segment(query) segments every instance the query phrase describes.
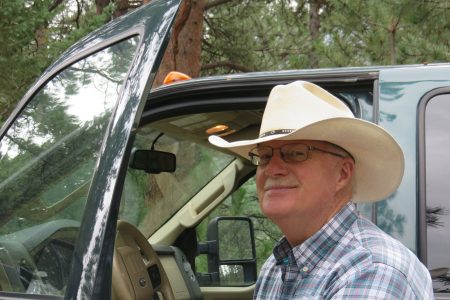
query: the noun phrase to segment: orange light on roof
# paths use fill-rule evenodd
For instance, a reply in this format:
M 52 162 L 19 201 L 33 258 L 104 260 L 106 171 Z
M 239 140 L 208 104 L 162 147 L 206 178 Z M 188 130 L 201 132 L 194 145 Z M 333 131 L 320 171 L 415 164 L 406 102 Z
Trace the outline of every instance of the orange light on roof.
M 222 132 L 228 129 L 229 127 L 226 125 L 224 125 L 220 124 L 207 129 L 206 132 L 209 135 L 216 134 L 220 132 Z
M 172 71 L 168 73 L 164 79 L 163 84 L 170 84 L 178 81 L 182 81 L 192 79 L 191 77 L 183 73 L 175 71 Z

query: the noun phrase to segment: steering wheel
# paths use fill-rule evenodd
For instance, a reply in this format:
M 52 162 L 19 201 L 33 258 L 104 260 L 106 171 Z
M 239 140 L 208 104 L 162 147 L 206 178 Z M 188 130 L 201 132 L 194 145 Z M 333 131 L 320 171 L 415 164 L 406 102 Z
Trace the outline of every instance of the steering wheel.
M 133 225 L 124 221 L 118 221 L 116 238 L 113 261 L 113 293 L 117 299 L 126 300 L 131 299 L 135 300 L 146 299 L 154 299 L 155 293 L 160 299 L 169 300 L 175 300 L 169 280 L 156 253 L 147 240 L 137 228 Z

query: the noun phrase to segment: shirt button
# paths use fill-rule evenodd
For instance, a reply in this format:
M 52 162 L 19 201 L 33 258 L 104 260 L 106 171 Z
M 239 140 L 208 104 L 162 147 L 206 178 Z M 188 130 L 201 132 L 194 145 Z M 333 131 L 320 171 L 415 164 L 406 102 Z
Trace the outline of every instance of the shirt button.
M 306 273 L 307 272 L 309 271 L 309 268 L 306 266 L 305 265 L 302 269 L 302 271 Z

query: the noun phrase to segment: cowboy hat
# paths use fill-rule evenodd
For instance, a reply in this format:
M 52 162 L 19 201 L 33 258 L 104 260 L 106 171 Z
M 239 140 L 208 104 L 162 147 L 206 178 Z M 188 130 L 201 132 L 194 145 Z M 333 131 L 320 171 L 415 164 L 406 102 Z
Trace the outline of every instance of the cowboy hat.
M 399 185 L 403 176 L 404 166 L 404 158 L 403 153 L 399 145 L 389 133 L 379 126 L 363 120 L 355 118 L 350 109 L 339 99 L 313 83 L 302 81 L 296 81 L 289 84 L 275 86 L 272 90 L 268 99 L 261 124 L 259 137 L 255 139 L 229 142 L 218 136 L 210 136 L 209 141 L 212 145 L 227 149 L 249 160 L 249 151 L 258 144 L 273 140 L 314 140 L 330 142 L 343 148 L 353 156 L 355 163 L 353 202 L 369 202 L 384 199 L 393 193 Z

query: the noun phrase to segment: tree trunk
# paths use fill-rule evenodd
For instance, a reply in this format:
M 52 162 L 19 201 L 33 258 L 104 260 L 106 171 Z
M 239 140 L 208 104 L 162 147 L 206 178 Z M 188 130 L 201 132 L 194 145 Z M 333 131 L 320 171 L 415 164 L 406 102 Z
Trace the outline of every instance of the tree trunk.
M 172 35 L 154 83 L 154 87 L 161 85 L 166 75 L 171 71 L 176 71 L 184 73 L 192 77 L 197 77 L 200 75 L 201 61 L 201 51 L 203 27 L 203 16 L 205 8 L 205 0 L 185 0 L 181 5 L 172 30 Z
M 310 47 L 308 55 L 309 57 L 309 62 L 310 68 L 318 68 L 318 60 L 317 56 L 315 52 L 315 43 L 319 37 L 320 24 L 320 20 L 319 11 L 324 1 L 322 0 L 309 0 L 309 35 Z
M 127 13 L 128 11 L 129 6 L 128 4 L 128 0 L 118 0 L 114 3 L 116 4 L 116 8 L 113 15 L 113 18 L 116 18 L 121 16 Z
M 97 15 L 98 15 L 102 14 L 104 9 L 110 2 L 110 0 L 95 0 L 96 10 Z
M 390 62 L 390 64 L 395 65 L 396 63 L 396 33 L 399 22 L 398 20 L 394 21 L 393 19 L 388 27 L 389 41 Z

